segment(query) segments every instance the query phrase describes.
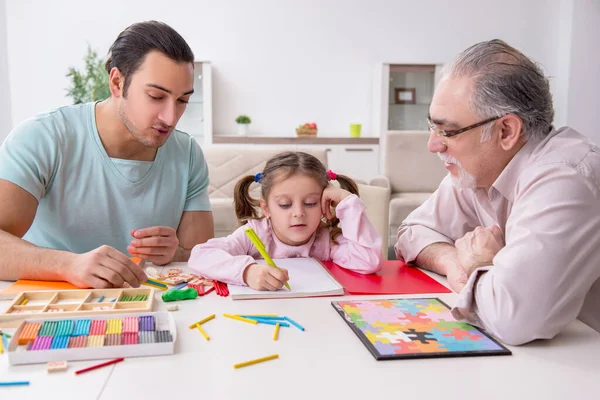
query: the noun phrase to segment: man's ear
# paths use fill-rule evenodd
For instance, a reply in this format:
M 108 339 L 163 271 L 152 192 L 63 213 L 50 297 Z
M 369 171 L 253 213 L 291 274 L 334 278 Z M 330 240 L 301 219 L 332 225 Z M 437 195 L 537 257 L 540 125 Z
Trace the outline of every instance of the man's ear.
M 520 142 L 523 125 L 521 118 L 513 114 L 509 114 L 499 120 L 498 125 L 500 128 L 500 138 L 499 138 L 501 147 L 506 151 L 509 151 L 515 147 Z
M 124 83 L 124 78 L 119 69 L 115 67 L 113 67 L 110 72 L 109 77 L 109 88 L 112 96 L 116 98 L 122 97 L 122 91 Z
M 268 206 L 265 200 L 261 197 L 259 201 L 261 210 L 262 210 L 262 215 L 268 218 L 270 218 L 270 214 L 269 211 Z

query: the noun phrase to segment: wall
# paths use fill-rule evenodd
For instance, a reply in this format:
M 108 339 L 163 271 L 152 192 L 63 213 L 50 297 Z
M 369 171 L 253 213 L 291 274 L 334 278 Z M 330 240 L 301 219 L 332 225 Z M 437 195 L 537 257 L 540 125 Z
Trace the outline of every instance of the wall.
M 5 0 L 0 0 L 0 144 L 9 132 L 12 126 L 11 102 L 10 93 L 9 76 L 8 71 L 6 29 L 6 13 Z
M 213 66 L 214 129 L 217 135 L 235 133 L 235 116 L 243 113 L 252 116 L 252 133 L 266 135 L 293 135 L 296 125 L 309 121 L 318 122 L 321 135 L 348 135 L 348 122 L 363 123 L 363 135 L 371 135 L 373 69 L 376 64 L 384 62 L 441 64 L 449 60 L 458 52 L 475 42 L 499 37 L 516 46 L 544 65 L 549 74 L 556 74 L 559 64 L 554 43 L 559 4 L 540 0 L 506 0 L 502 2 L 487 0 L 437 0 L 418 2 L 407 0 L 298 0 L 282 2 L 277 0 L 223 0 L 219 1 L 201 0 L 167 2 L 156 0 L 105 1 L 101 3 L 88 0 L 6 0 L 10 87 L 13 125 L 35 113 L 71 102 L 64 94 L 68 83 L 64 75 L 70 65 L 81 66 L 87 41 L 103 55 L 119 32 L 133 22 L 150 19 L 160 19 L 172 25 L 187 39 L 199 60 L 210 60 Z
M 570 60 L 569 81 L 567 101 L 566 124 L 578 130 L 589 137 L 598 144 L 600 144 L 600 125 L 597 114 L 600 110 L 600 0 L 574 0 L 573 5 L 573 21 L 571 39 Z

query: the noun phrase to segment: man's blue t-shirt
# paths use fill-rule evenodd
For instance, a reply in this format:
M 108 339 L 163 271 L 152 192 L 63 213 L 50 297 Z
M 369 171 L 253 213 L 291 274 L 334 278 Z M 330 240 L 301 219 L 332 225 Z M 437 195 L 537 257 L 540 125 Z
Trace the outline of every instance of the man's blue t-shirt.
M 14 183 L 32 194 L 39 203 L 33 224 L 23 238 L 37 246 L 81 253 L 89 251 L 102 245 L 110 245 L 127 255 L 126 249 L 131 240 L 130 230 L 154 226 L 167 226 L 177 229 L 184 211 L 211 211 L 207 190 L 209 182 L 207 166 L 201 149 L 194 139 L 185 133 L 175 130 L 163 146 L 159 148 L 154 161 L 150 162 L 116 159 L 110 158 L 102 145 L 95 122 L 95 102 L 81 105 L 66 106 L 24 121 L 10 133 L 0 148 L 0 178 Z

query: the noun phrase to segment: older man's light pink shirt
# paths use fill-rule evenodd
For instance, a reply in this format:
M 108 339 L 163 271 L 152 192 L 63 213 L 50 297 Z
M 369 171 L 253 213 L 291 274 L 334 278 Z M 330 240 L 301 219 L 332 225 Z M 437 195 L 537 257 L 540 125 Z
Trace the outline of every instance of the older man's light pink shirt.
M 340 220 L 341 234 L 336 237 L 337 245 L 331 242 L 328 228 L 319 229 L 305 245 L 291 246 L 280 241 L 273 232 L 268 219 L 252 220 L 226 237 L 212 239 L 205 243 L 194 246 L 188 264 L 194 270 L 205 277 L 237 285 L 245 285 L 243 274 L 246 267 L 257 262 L 262 257 L 244 232 L 248 227 L 252 227 L 264 244 L 271 258 L 287 258 L 310 257 L 327 261 L 332 261 L 344 268 L 365 274 L 378 272 L 382 250 L 382 240 L 366 216 L 364 204 L 356 195 L 349 195 L 336 206 L 336 215 Z
M 535 339 L 553 337 L 578 316 L 596 330 L 600 330 L 600 149 L 570 127 L 551 132 L 543 141 L 529 140 L 509 163 L 490 189 L 458 189 L 454 187 L 449 176 L 444 179 L 439 188 L 422 206 L 410 214 L 399 229 L 395 251 L 407 261 L 413 261 L 426 246 L 436 242 L 452 243 L 478 226 L 500 226 L 507 245 L 494 257 L 492 266 L 481 268 L 471 275 L 465 288 L 460 292 L 457 304 L 453 312 L 456 317 L 462 317 L 482 326 L 505 342 L 511 344 L 521 344 Z

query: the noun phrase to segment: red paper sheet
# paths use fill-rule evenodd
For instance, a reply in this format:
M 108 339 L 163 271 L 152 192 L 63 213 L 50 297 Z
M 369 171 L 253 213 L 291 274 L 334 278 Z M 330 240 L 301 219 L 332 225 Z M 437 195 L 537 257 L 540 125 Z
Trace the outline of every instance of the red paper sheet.
M 365 275 L 350 271 L 340 267 L 332 262 L 323 262 L 323 264 L 333 276 L 346 290 L 350 294 L 418 294 L 441 293 L 451 293 L 451 290 L 447 288 L 417 268 L 408 265 L 402 261 L 396 260 L 386 260 L 381 263 L 381 270 L 375 274 Z

